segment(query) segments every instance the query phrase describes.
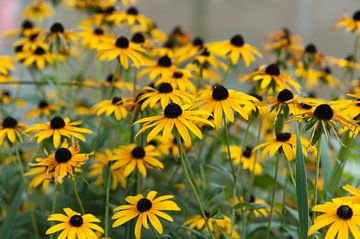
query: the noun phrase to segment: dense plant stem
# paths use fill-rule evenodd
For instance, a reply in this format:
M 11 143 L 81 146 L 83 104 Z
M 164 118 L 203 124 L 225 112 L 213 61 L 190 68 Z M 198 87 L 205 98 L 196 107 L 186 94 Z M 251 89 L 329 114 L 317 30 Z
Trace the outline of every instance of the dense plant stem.
M 271 207 L 269 215 L 268 223 L 267 228 L 267 234 L 266 238 L 269 239 L 270 237 L 271 225 L 273 217 L 274 207 L 276 191 L 277 184 L 278 172 L 280 158 L 280 154 L 278 153 L 277 153 L 275 165 L 275 169 L 274 182 L 272 194 L 271 201 Z
M 76 198 L 82 213 L 83 214 L 85 214 L 84 206 L 83 205 L 80 197 L 76 188 L 76 181 L 74 176 L 70 179 L 72 180 L 72 184 L 73 192 Z
M 55 193 L 53 197 L 51 210 L 51 214 L 54 214 L 56 209 L 57 200 L 58 192 L 58 184 L 56 184 L 55 189 Z M 51 234 L 50 237 L 50 239 L 53 239 L 55 234 Z M 50 224 L 53 225 L 53 222 Z
M 105 217 L 104 221 L 105 233 L 105 238 L 108 238 L 109 236 L 109 211 L 110 195 L 111 183 L 111 179 L 112 173 L 111 175 L 111 170 L 110 165 L 108 168 L 106 181 L 105 188 L 106 192 L 105 205 Z
M 317 157 L 316 166 L 315 177 L 314 190 L 313 201 L 313 205 L 314 207 L 317 203 L 318 191 L 318 182 L 320 167 L 321 155 L 321 151 L 322 137 L 320 137 L 317 146 Z M 316 214 L 314 211 L 312 216 L 313 222 L 314 222 L 316 215 Z
M 188 181 L 197 201 L 202 217 L 204 218 L 206 227 L 212 239 L 216 239 L 211 229 L 209 224 L 208 219 L 206 216 L 202 201 L 201 200 L 194 184 L 194 180 L 189 173 L 187 166 L 188 162 L 187 156 L 182 142 L 180 136 L 181 135 L 177 132 L 176 131 L 176 135 L 177 143 L 179 148 L 180 154 L 180 158 L 182 166 Z

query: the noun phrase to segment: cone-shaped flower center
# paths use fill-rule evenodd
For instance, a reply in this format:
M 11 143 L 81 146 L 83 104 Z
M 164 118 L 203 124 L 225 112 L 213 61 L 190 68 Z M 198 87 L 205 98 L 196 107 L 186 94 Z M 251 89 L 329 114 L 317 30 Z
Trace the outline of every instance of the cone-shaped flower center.
M 247 157 L 245 158 L 250 158 L 252 154 L 252 150 L 253 148 L 249 146 L 246 146 L 245 150 L 243 151 L 242 156 Z
M 65 122 L 62 117 L 58 116 L 56 116 L 50 121 L 50 125 L 52 129 L 60 129 L 64 128 L 65 124 Z
M 62 24 L 58 22 L 54 23 L 50 28 L 50 31 L 53 33 L 64 33 L 64 28 Z
M 243 46 L 245 42 L 244 43 L 244 39 L 241 35 L 237 34 L 238 35 L 233 36 L 230 41 L 231 44 L 235 46 L 239 47 Z
M 291 137 L 291 133 L 285 132 L 284 133 L 280 133 L 276 134 L 276 141 L 281 142 L 287 142 Z
M 313 107 L 312 106 L 305 103 L 300 103 L 300 106 L 302 109 L 309 110 Z
M 120 97 L 114 97 L 112 100 L 112 104 L 115 105 L 121 102 L 122 100 L 122 98 Z
M 207 49 L 206 47 L 201 53 L 200 55 L 203 56 L 207 57 L 210 56 L 210 53 Z
M 158 91 L 161 93 L 169 93 L 173 91 L 173 86 L 172 88 L 171 84 L 164 82 L 165 83 L 161 83 L 158 87 Z
M 176 72 L 173 73 L 173 78 L 178 79 L 182 78 L 183 77 L 183 73 L 181 72 L 176 71 Z
M 138 11 L 136 7 L 131 7 L 127 9 L 127 14 L 132 15 L 138 15 Z
M 350 219 L 353 215 L 353 211 L 352 210 L 349 206 L 343 205 L 338 208 L 336 213 L 339 218 L 346 220 Z
M 158 66 L 165 67 L 170 67 L 172 64 L 172 62 L 170 58 L 166 55 L 158 59 L 158 63 L 157 61 Z
M 277 100 L 280 102 L 285 102 L 290 100 L 294 98 L 294 97 L 293 93 L 289 90 L 287 89 L 285 89 L 280 92 L 279 93 L 277 97 Z
M 200 37 L 196 37 L 193 41 L 192 44 L 195 46 L 203 47 L 204 42 L 203 41 Z
M 25 29 L 29 29 L 33 28 L 33 23 L 31 21 L 27 20 L 25 20 L 22 24 L 22 28 Z
M 143 198 L 141 199 L 137 202 L 137 210 L 140 212 L 144 212 L 149 211 L 152 207 L 152 203 L 149 199 Z
M 174 103 L 170 103 L 165 107 L 164 114 L 166 118 L 176 118 L 180 116 L 181 116 L 182 112 L 182 111 L 181 107 L 178 104 Z
M 56 150 L 55 155 L 55 160 L 59 163 L 65 163 L 69 161 L 72 157 L 72 153 L 66 148 L 60 148 Z
M 216 101 L 221 101 L 227 99 L 229 97 L 229 93 L 227 89 L 224 86 L 220 85 L 214 85 L 213 88 L 212 95 L 213 99 L 218 100 Z
M 276 64 L 271 64 L 267 66 L 265 70 L 266 73 L 273 76 L 279 76 L 280 74 L 280 70 L 278 65 Z
M 127 49 L 129 46 L 129 42 L 127 38 L 123 36 L 121 36 L 117 38 L 116 43 L 115 42 L 116 47 L 123 49 Z
M 309 53 L 313 54 L 317 52 L 317 49 L 315 45 L 310 43 L 310 44 L 307 45 L 305 49 L 306 54 L 307 53 Z
M 103 29 L 99 28 L 97 28 L 93 30 L 93 33 L 96 35 L 103 35 L 104 33 Z
M 83 222 L 83 220 L 81 216 L 79 215 L 75 215 L 71 217 L 70 220 L 70 224 L 75 227 L 79 227 L 82 226 Z
M 138 146 L 134 148 L 131 152 L 132 157 L 136 159 L 141 159 L 145 157 L 145 151 L 143 147 L 139 146 Z
M 334 113 L 330 105 L 326 104 L 321 104 L 315 108 L 314 114 L 318 119 L 323 120 L 329 120 L 333 118 Z
M 250 203 L 254 203 L 256 199 L 254 195 L 251 195 L 249 201 Z
M 44 55 L 46 52 L 43 48 L 38 46 L 35 50 L 34 53 L 36 55 Z
M 145 42 L 145 38 L 143 34 L 141 33 L 135 33 L 132 37 L 132 42 L 140 44 L 140 43 L 144 43 Z
M 45 100 L 41 100 L 38 104 L 38 108 L 43 109 L 47 107 L 48 107 L 48 104 Z
M 358 21 L 360 21 L 360 10 L 356 11 L 353 15 L 353 20 Z
M 15 118 L 10 117 L 6 117 L 3 121 L 2 123 L 2 127 L 5 128 L 14 128 L 16 127 L 18 123 L 17 120 L 13 119 Z

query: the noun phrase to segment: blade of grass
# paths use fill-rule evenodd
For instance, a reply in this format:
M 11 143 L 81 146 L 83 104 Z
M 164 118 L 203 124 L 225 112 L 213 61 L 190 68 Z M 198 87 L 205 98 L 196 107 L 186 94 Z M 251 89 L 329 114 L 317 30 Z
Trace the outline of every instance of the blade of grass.
M 301 145 L 299 129 L 298 125 L 296 125 L 297 144 L 296 145 L 296 191 L 298 210 L 299 214 L 300 232 L 300 238 L 305 239 L 307 238 L 307 233 L 309 224 L 308 217 L 309 210 L 308 207 L 308 193 L 307 180 L 305 168 L 305 163 Z

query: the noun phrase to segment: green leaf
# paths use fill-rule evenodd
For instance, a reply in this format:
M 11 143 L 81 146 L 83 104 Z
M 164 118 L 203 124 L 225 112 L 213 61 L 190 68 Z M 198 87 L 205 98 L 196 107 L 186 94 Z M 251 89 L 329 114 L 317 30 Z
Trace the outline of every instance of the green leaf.
M 320 156 L 322 161 L 320 162 L 324 165 L 326 165 L 326 167 L 322 167 L 322 173 L 324 181 L 324 188 L 327 189 L 329 185 L 331 180 L 331 176 L 333 165 L 331 158 L 330 151 L 328 144 L 324 143 L 322 143 L 320 152 L 321 154 Z M 322 142 L 325 142 L 324 136 L 321 137 L 323 137 Z
M 315 129 L 314 128 L 315 132 L 314 135 L 311 141 L 311 145 L 314 146 L 320 138 L 322 134 L 322 128 L 323 127 L 319 126 Z
M 7 216 L 4 221 L 0 230 L 1 239 L 8 239 L 12 233 L 12 227 L 16 224 L 17 212 L 20 206 L 22 197 L 22 194 L 24 190 L 24 185 L 25 184 L 21 183 L 13 200 L 8 212 Z
M 296 191 L 298 210 L 299 215 L 300 231 L 300 238 L 304 239 L 307 238 L 307 233 L 309 224 L 308 217 L 309 210 L 308 205 L 308 195 L 307 180 L 305 168 L 305 164 L 300 138 L 299 128 L 296 123 L 296 133 L 297 137 L 296 152 Z
M 216 212 L 212 217 L 212 218 L 219 219 L 224 219 L 224 217 L 223 213 L 222 213 L 220 208 L 218 208 Z

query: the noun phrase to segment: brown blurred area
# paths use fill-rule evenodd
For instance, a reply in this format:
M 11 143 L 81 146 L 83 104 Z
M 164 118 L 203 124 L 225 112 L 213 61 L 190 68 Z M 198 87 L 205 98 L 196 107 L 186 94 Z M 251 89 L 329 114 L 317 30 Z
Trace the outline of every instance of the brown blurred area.
M 285 27 L 302 36 L 305 44 L 311 42 L 315 43 L 320 51 L 327 55 L 343 57 L 352 51 L 353 45 L 353 34 L 347 34 L 340 30 L 331 29 L 331 25 L 344 13 L 351 14 L 360 8 L 360 0 L 137 0 L 140 12 L 153 19 L 163 31 L 170 32 L 174 27 L 179 25 L 194 36 L 201 36 L 207 41 L 219 40 L 229 38 L 236 33 L 241 33 L 247 41 L 258 47 L 262 46 L 265 41 L 266 33 Z M 32 2 L 31 0 L 0 0 L 0 31 L 17 27 L 21 21 L 21 9 Z M 64 22 L 67 27 L 73 28 L 81 17 L 71 9 L 60 9 L 60 20 Z M 11 44 L 8 40 L 0 38 L 0 53 L 9 53 Z M 46 23 L 50 24 L 54 20 L 50 20 Z

